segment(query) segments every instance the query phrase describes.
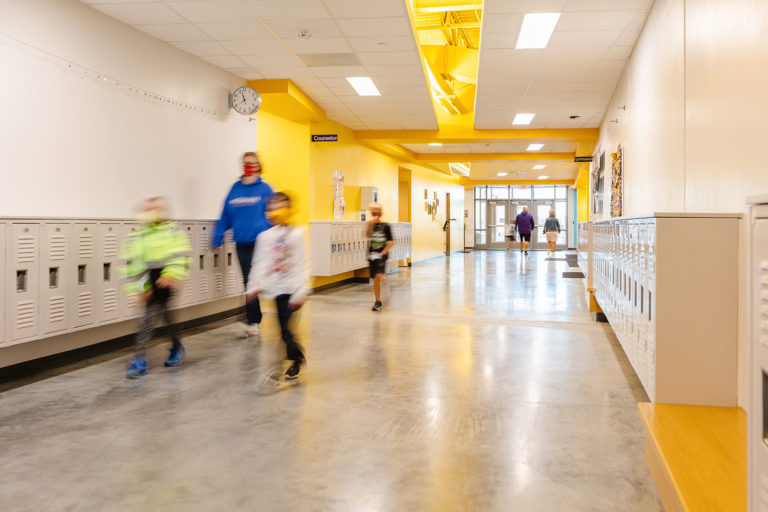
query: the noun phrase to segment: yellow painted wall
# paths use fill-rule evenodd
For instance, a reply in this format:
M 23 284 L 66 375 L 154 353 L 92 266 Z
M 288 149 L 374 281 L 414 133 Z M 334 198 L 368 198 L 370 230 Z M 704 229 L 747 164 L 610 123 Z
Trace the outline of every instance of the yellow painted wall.
M 579 179 L 576 183 L 577 197 L 577 222 L 589 221 L 590 204 L 589 189 L 589 173 L 587 169 L 579 175 Z M 582 166 L 587 165 L 587 168 L 589 164 L 582 164 Z

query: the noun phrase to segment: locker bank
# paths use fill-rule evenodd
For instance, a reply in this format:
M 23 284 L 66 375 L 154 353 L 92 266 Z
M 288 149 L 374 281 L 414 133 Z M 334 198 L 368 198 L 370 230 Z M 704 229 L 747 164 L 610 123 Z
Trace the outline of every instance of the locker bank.
M 768 182 L 763 145 L 768 4 L 758 0 L 283 0 L 34 0 L 0 0 L 0 171 L 0 511 L 116 510 L 497 511 L 768 511 L 766 311 L 768 307 Z M 286 324 L 266 290 L 260 296 L 263 320 L 248 326 L 243 268 L 243 224 L 216 237 L 233 183 L 248 184 L 247 152 L 255 152 L 262 182 L 290 197 L 289 225 L 303 233 L 307 299 L 294 314 L 289 326 L 306 358 L 296 379 L 286 373 Z M 146 355 L 133 350 L 147 307 L 127 274 L 124 248 L 150 225 L 141 207 L 151 197 L 164 197 L 173 226 L 189 240 L 184 277 L 173 290 L 168 306 L 187 355 L 165 365 L 172 330 L 158 324 Z M 372 284 L 372 212 L 380 207 L 391 234 L 379 298 Z M 148 371 L 126 379 L 126 368 L 141 354 Z M 534 217 L 529 240 L 520 220 L 525 210 Z M 276 258 L 269 272 L 284 271 Z

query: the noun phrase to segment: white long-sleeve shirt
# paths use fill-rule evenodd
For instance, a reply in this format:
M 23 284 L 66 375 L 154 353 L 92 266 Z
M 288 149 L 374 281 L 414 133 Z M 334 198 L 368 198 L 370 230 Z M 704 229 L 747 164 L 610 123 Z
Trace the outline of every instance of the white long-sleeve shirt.
M 309 285 L 308 258 L 305 246 L 303 229 L 284 225 L 277 225 L 263 232 L 258 236 L 252 262 L 246 293 L 252 293 L 258 290 L 262 295 L 275 297 L 281 295 L 287 294 L 292 296 L 291 302 L 302 302 L 309 293 Z

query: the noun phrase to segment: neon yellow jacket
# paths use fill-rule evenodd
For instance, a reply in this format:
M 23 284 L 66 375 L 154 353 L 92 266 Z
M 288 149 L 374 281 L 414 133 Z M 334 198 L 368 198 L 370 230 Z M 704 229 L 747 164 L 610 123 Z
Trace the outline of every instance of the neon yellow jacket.
M 127 278 L 126 291 L 130 294 L 136 294 L 141 293 L 151 288 L 150 271 L 161 269 L 160 276 L 181 280 L 185 278 L 189 272 L 191 248 L 189 240 L 185 232 L 177 223 L 168 221 L 163 223 L 146 225 L 140 230 L 130 235 L 123 245 L 121 252 L 123 274 Z

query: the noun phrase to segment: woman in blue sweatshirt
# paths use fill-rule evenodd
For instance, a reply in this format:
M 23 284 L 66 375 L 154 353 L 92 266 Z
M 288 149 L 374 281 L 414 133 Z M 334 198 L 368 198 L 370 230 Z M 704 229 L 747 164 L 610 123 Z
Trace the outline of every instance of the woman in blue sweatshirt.
M 233 184 L 225 201 L 221 216 L 216 225 L 212 244 L 215 249 L 222 245 L 224 235 L 227 230 L 232 229 L 238 257 L 246 289 L 258 235 L 272 226 L 266 219 L 265 209 L 268 198 L 273 194 L 272 188 L 261 179 L 262 170 L 258 156 L 255 152 L 245 152 L 242 158 L 243 172 L 241 179 Z M 241 325 L 243 336 L 258 335 L 262 316 L 259 299 L 246 303 L 245 307 L 247 322 Z

